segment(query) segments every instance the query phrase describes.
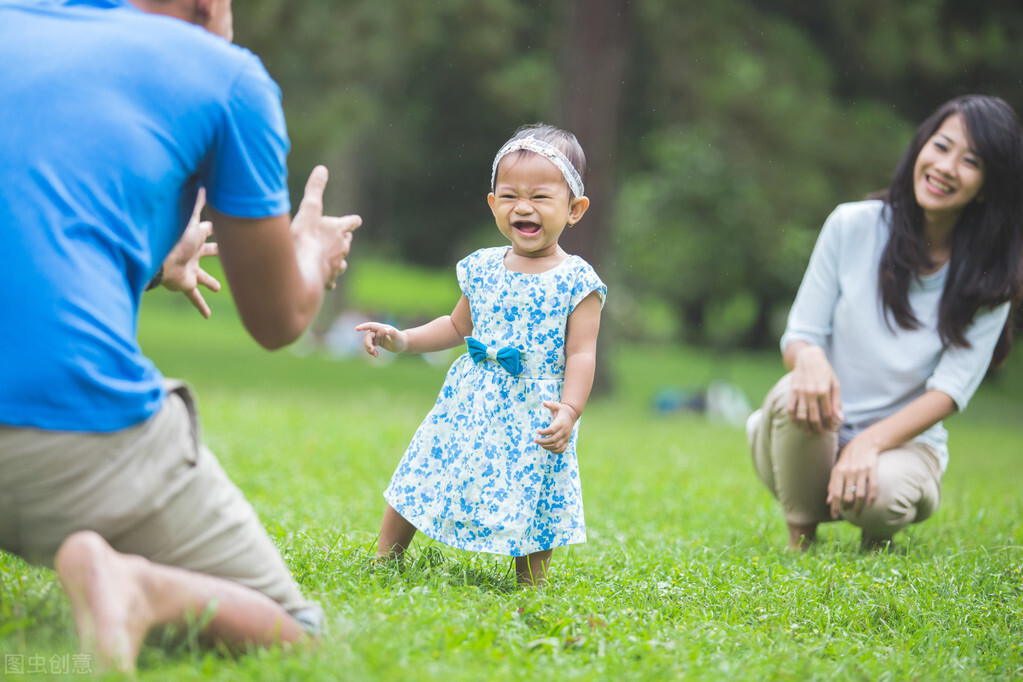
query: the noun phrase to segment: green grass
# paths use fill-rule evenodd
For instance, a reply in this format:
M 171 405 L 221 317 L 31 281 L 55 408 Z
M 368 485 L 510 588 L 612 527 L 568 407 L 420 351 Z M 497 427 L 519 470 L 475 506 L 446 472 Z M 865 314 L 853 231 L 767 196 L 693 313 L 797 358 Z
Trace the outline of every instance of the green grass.
M 536 591 L 516 591 L 508 559 L 462 552 L 418 538 L 406 569 L 371 566 L 386 483 L 416 426 L 434 400 L 445 370 L 408 356 L 386 364 L 262 351 L 243 337 L 229 304 L 216 300 L 214 318 L 206 321 L 172 297 L 157 292 L 148 299 L 142 333 L 143 345 L 166 374 L 190 379 L 200 396 L 206 440 L 253 504 L 305 591 L 324 605 L 330 626 L 320 647 L 305 653 L 259 652 L 236 659 L 186 645 L 145 647 L 140 660 L 140 679 L 543 680 L 779 679 L 878 680 L 1014 679 L 1023 675 L 1023 507 L 1019 493 L 1019 451 L 1023 438 L 1020 352 L 1004 375 L 982 388 L 969 412 L 950 421 L 952 460 L 940 509 L 931 520 L 900 535 L 895 553 L 860 554 L 856 530 L 844 524 L 824 527 L 820 547 L 801 557 L 784 551 L 785 529 L 777 506 L 755 478 L 741 430 L 691 415 L 657 416 L 650 408 L 651 397 L 665 385 L 692 386 L 728 377 L 757 401 L 782 371 L 776 354 L 723 358 L 688 349 L 619 347 L 612 356 L 616 393 L 592 400 L 583 421 L 579 447 L 589 542 L 555 553 L 549 586 Z M 0 556 L 0 656 L 70 656 L 75 646 L 67 603 L 50 573 Z
M 430 319 L 450 313 L 458 299 L 460 292 L 453 267 L 443 270 L 429 269 L 391 261 L 360 257 L 355 263 L 345 282 L 347 301 L 353 307 L 363 310 L 384 310 L 393 315 L 405 318 L 423 318 Z M 410 297 L 409 292 L 416 292 Z

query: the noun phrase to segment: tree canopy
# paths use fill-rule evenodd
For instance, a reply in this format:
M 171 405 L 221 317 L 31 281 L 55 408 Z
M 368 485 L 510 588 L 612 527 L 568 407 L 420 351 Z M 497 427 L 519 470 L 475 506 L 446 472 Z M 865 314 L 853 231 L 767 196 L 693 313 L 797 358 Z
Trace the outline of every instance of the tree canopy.
M 1018 65 L 1023 62 L 1023 7 L 1014 2 L 960 3 L 949 0 L 851 0 L 839 4 L 796 0 L 723 0 L 697 4 L 660 0 L 571 0 L 533 3 L 516 0 L 350 0 L 342 4 L 325 0 L 253 0 L 236 9 L 236 41 L 259 54 L 281 86 L 291 139 L 294 192 L 314 163 L 326 163 L 333 173 L 328 198 L 331 210 L 362 213 L 366 226 L 358 239 L 381 255 L 424 265 L 448 265 L 479 246 L 502 243 L 485 204 L 492 156 L 517 126 L 540 120 L 574 130 L 588 153 L 590 212 L 572 234 L 572 249 L 585 254 L 616 287 L 617 314 L 631 319 L 626 327 L 640 337 L 672 336 L 699 343 L 757 345 L 773 343 L 821 225 L 834 206 L 884 187 L 917 123 L 944 100 L 973 91 L 1002 96 L 1020 112 L 1023 101 Z

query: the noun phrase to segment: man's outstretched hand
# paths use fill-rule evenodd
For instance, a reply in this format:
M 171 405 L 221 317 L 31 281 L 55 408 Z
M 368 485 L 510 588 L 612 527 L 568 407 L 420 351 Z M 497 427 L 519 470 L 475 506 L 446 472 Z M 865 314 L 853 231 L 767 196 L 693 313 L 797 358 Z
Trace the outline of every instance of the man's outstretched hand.
M 200 221 L 200 215 L 205 203 L 205 189 L 200 189 L 192 216 L 181 237 L 164 261 L 162 285 L 170 290 L 183 292 L 186 296 L 205 318 L 210 318 L 211 311 L 198 287 L 201 285 L 216 293 L 222 288 L 219 281 L 203 269 L 199 263 L 200 258 L 219 255 L 216 242 L 206 242 L 214 230 L 211 221 Z

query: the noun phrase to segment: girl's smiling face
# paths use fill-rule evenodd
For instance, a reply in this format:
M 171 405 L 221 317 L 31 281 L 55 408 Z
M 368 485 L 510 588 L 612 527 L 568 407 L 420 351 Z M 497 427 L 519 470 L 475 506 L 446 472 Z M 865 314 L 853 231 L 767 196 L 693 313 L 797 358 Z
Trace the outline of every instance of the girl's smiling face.
M 573 196 L 561 171 L 551 162 L 539 154 L 521 151 L 504 156 L 498 165 L 494 192 L 488 194 L 488 201 L 499 230 L 510 240 L 515 254 L 527 258 L 540 258 L 558 253 L 558 241 L 567 224 L 578 222 L 588 206 L 588 198 Z
M 952 220 L 953 224 L 967 205 L 977 197 L 984 183 L 984 172 L 982 159 L 971 149 L 968 133 L 961 115 L 955 114 L 946 118 L 939 128 L 924 145 L 917 157 L 914 167 L 914 191 L 916 199 L 929 223 Z

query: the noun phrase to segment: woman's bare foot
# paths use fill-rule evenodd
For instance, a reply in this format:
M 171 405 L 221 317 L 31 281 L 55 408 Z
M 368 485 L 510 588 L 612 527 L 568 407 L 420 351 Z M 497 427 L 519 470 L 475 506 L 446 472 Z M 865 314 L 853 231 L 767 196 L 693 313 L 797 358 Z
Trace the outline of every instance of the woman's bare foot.
M 70 600 L 76 629 L 82 651 L 96 656 L 96 665 L 99 670 L 114 669 L 123 672 L 133 672 L 141 644 L 154 620 L 150 602 L 139 568 L 147 560 L 136 556 L 119 554 L 99 535 L 91 531 L 82 531 L 67 537 L 55 556 L 55 569 Z
M 805 552 L 816 542 L 816 536 L 817 524 L 797 524 L 789 522 L 788 527 L 789 537 L 788 550 Z
M 862 551 L 875 552 L 890 551 L 894 549 L 894 544 L 892 538 L 886 538 L 874 536 L 864 531 L 861 534 L 861 541 L 860 546 Z

